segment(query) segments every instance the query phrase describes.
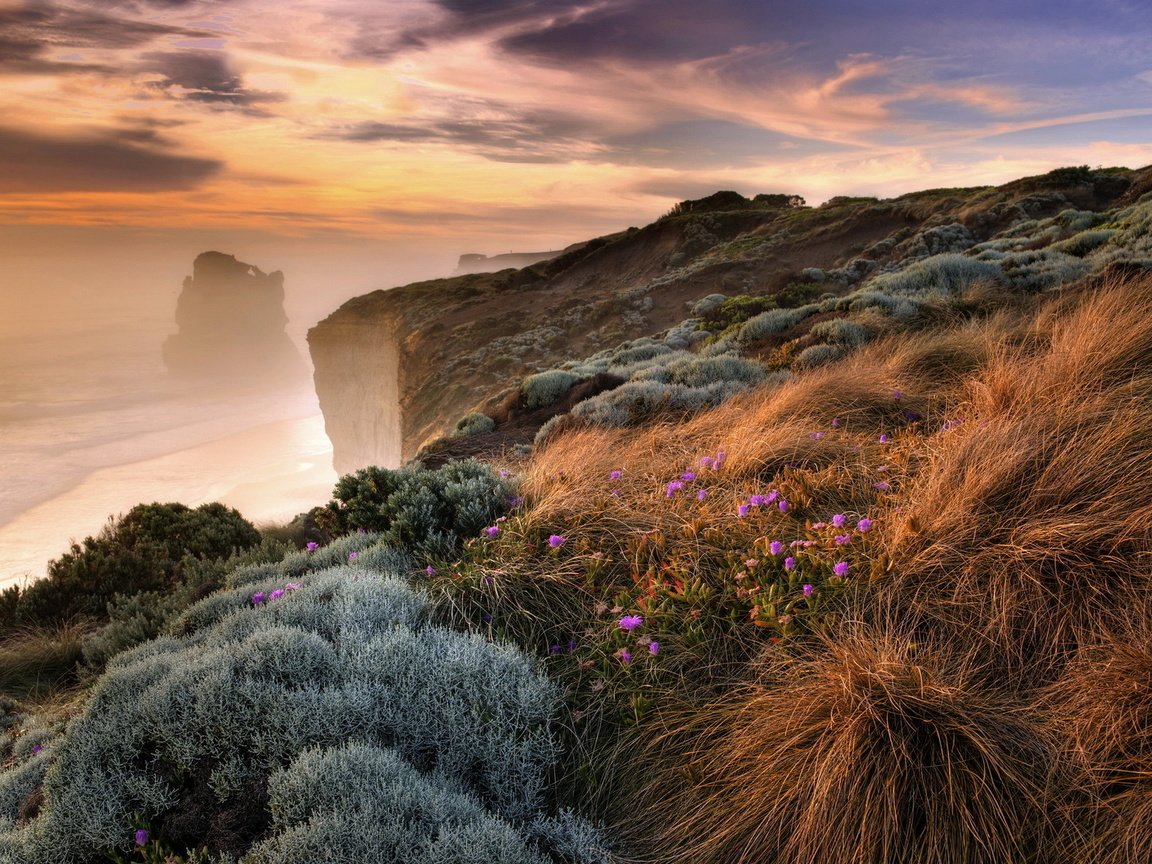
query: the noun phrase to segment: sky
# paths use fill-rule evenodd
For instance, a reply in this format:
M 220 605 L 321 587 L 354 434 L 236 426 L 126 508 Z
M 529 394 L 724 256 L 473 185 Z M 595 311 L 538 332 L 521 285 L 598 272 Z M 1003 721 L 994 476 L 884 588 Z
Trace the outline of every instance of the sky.
M 38 244 L 43 238 L 202 237 L 220 232 L 328 243 L 378 241 L 386 248 L 456 243 L 454 252 L 550 248 L 655 219 L 677 201 L 722 190 L 800 194 L 814 204 L 838 194 L 891 196 L 926 187 L 988 185 L 1069 164 L 1146 166 L 1152 160 L 1152 5 L 1141 0 L 970 0 L 419 0 L 0 0 L 0 228 L 14 245 Z

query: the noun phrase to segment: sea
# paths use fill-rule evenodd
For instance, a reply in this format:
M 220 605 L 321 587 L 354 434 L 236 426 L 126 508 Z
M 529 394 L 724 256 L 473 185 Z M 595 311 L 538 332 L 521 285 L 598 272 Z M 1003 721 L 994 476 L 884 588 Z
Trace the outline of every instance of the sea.
M 143 303 L 138 296 L 91 298 L 75 291 L 40 298 L 8 296 L 8 314 L 0 314 L 0 588 L 42 578 L 49 562 L 138 503 L 178 501 L 192 507 L 217 500 L 235 508 L 256 525 L 285 521 L 329 499 L 336 475 L 316 396 L 307 383 L 293 390 L 236 392 L 227 381 L 194 388 L 173 381 L 162 363 L 161 346 L 165 335 L 177 331 L 172 319 L 179 285 Z M 307 322 L 300 322 L 291 334 L 307 360 L 303 336 Z

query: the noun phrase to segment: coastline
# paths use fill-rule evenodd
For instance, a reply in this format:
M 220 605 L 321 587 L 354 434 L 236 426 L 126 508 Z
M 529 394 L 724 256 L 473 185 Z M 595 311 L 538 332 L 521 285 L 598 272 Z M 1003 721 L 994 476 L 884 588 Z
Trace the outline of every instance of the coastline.
M 190 447 L 138 461 L 99 468 L 63 492 L 24 511 L 0 528 L 0 590 L 14 584 L 27 584 L 44 576 L 47 562 L 67 552 L 72 542 L 98 533 L 110 517 L 125 513 L 138 503 L 178 501 L 193 507 L 216 500 L 238 509 L 245 518 L 257 524 L 290 519 L 298 513 L 327 501 L 337 476 L 331 466 L 331 447 L 324 433 L 322 414 L 316 414 L 254 426 Z

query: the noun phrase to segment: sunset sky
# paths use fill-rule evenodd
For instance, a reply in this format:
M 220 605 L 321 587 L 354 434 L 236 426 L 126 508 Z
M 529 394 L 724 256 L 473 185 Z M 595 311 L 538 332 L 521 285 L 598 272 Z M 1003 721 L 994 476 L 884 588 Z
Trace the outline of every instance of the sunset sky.
M 926 0 L 118 0 L 0 1 L 0 226 L 38 238 L 95 225 L 130 230 L 251 232 L 305 238 L 465 238 L 475 252 L 554 246 L 651 220 L 681 199 L 721 190 L 800 193 L 812 204 L 838 194 L 893 195 L 920 188 L 997 183 L 1069 164 L 1144 166 L 1152 161 L 1152 7 L 1144 0 L 973 0 L 963 3 Z

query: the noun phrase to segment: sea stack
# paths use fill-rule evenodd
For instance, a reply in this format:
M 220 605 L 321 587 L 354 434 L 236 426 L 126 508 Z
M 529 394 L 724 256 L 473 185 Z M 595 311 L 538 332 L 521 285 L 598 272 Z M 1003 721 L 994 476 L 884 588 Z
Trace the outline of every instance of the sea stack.
M 164 341 L 163 359 L 171 374 L 183 379 L 229 386 L 286 386 L 308 381 L 308 371 L 305 362 L 285 331 L 288 319 L 284 310 L 283 274 L 279 271 L 265 273 L 256 266 L 239 261 L 232 255 L 209 250 L 195 257 L 192 276 L 186 277 L 178 300 L 175 319 L 179 331 Z

